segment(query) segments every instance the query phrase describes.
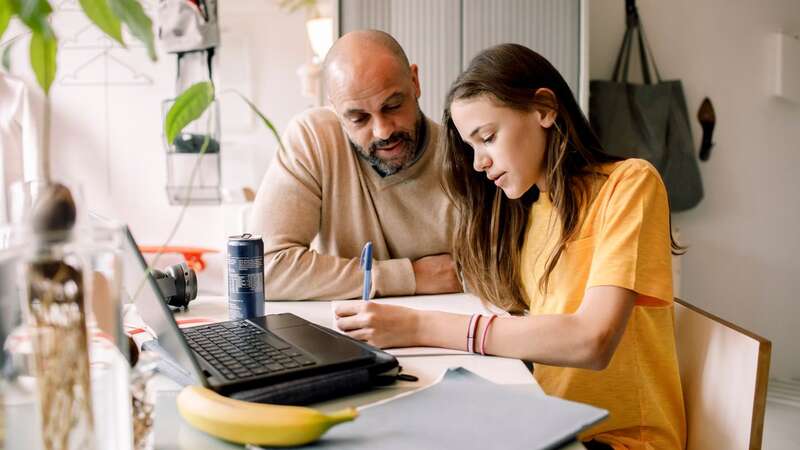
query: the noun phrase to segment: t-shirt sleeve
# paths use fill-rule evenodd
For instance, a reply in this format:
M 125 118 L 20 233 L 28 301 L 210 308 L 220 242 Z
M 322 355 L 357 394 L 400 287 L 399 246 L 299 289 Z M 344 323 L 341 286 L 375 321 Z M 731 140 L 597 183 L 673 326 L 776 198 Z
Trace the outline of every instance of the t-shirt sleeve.
M 617 286 L 638 292 L 637 305 L 648 306 L 666 306 L 672 302 L 672 280 L 669 209 L 666 189 L 657 171 L 647 163 L 626 165 L 620 168 L 622 173 L 612 173 L 607 182 L 612 183 L 610 193 L 605 198 L 599 234 L 595 236 L 595 248 L 587 287 L 606 285 Z

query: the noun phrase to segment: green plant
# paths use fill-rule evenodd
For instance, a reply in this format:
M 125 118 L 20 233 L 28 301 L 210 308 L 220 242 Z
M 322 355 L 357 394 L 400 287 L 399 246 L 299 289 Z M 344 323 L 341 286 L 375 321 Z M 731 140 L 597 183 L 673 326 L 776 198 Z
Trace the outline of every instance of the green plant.
M 12 18 L 17 18 L 27 27 L 31 36 L 29 49 L 30 63 L 38 83 L 47 95 L 55 78 L 56 71 L 57 37 L 49 22 L 53 9 L 48 0 L 0 0 L 0 42 Z M 157 58 L 154 43 L 154 36 L 151 19 L 147 16 L 138 0 L 78 0 L 87 17 L 102 31 L 113 40 L 126 47 L 121 30 L 124 24 L 132 35 L 146 46 L 149 57 L 155 62 Z M 200 117 L 214 100 L 215 94 L 213 84 L 206 82 L 194 85 L 179 95 L 167 115 L 164 125 L 164 130 L 168 142 L 173 142 L 175 137 L 190 123 Z M 234 91 L 238 95 L 246 102 L 268 128 L 281 146 L 280 138 L 274 126 L 252 102 L 239 93 Z M 10 66 L 8 51 L 13 44 L 24 35 L 19 35 L 6 42 L 2 58 L 3 65 Z M 295 8 L 313 6 L 317 0 L 287 0 L 283 3 Z M 45 128 L 49 129 L 49 107 L 46 107 Z
M 190 123 L 200 118 L 216 98 L 216 92 L 212 83 L 207 81 L 193 84 L 182 93 L 173 104 L 167 114 L 164 124 L 164 134 L 168 142 L 174 142 L 176 136 Z M 272 123 L 252 102 L 239 92 L 231 89 L 226 91 L 236 94 L 245 102 L 271 132 L 281 148 L 283 148 L 282 140 L 276 128 Z M 190 192 L 201 160 L 208 148 L 210 136 L 206 135 L 201 146 L 198 159 L 190 175 L 188 184 Z M 179 228 L 188 205 L 190 195 L 188 195 L 183 207 L 162 248 L 167 247 Z M 161 255 L 160 251 L 150 266 L 155 266 Z M 137 289 L 137 294 L 143 286 L 143 281 Z
M 164 132 L 167 142 L 174 142 L 176 136 L 190 123 L 202 116 L 216 97 L 214 86 L 211 82 L 200 82 L 191 86 L 180 95 L 167 113 L 164 124 Z M 279 145 L 283 147 L 278 131 L 274 125 L 258 108 L 252 101 L 236 90 L 230 89 L 225 91 L 235 94 L 246 103 L 273 135 Z
M 17 18 L 29 31 L 9 40 L 8 45 L 30 33 L 29 54 L 30 65 L 35 75 L 37 82 L 45 94 L 43 125 L 44 133 L 40 150 L 44 168 L 42 175 L 46 181 L 50 179 L 49 167 L 51 111 L 49 97 L 49 91 L 56 76 L 58 40 L 55 30 L 49 25 L 53 9 L 49 0 L 0 0 L 0 42 L 7 30 L 11 20 Z M 87 18 L 109 37 L 125 47 L 121 32 L 123 23 L 132 35 L 145 45 L 152 61 L 156 60 L 152 22 L 146 14 L 138 0 L 78 0 Z
M 30 63 L 39 84 L 47 95 L 56 74 L 57 35 L 49 23 L 53 8 L 48 0 L 0 0 L 0 40 L 5 33 L 11 20 L 15 17 L 22 22 L 31 34 L 29 49 Z M 123 23 L 134 37 L 145 45 L 152 61 L 156 60 L 152 22 L 137 0 L 78 0 L 88 19 L 112 39 L 124 47 L 126 46 L 121 31 Z
M 38 83 L 45 93 L 44 138 L 41 151 L 47 161 L 49 152 L 50 119 L 49 90 L 56 76 L 57 36 L 50 24 L 53 9 L 49 0 L 0 0 L 0 43 L 11 20 L 16 17 L 29 30 L 0 44 L 3 51 L 0 61 L 7 70 L 10 66 L 9 48 L 27 34 L 31 36 L 29 47 L 30 64 Z M 123 24 L 133 37 L 144 44 L 152 62 L 157 60 L 154 41 L 153 25 L 138 0 L 79 0 L 82 9 L 88 19 L 104 33 L 122 46 L 126 47 L 121 31 Z M 164 124 L 164 132 L 168 142 L 173 142 L 175 137 L 190 123 L 202 116 L 215 99 L 216 94 L 212 82 L 203 82 L 194 85 L 179 95 L 167 114 Z M 281 147 L 282 143 L 276 128 L 254 104 L 239 92 L 231 91 L 244 100 L 271 132 Z M 172 230 L 162 246 L 166 248 L 179 227 L 188 205 L 188 197 Z M 291 0 L 286 2 L 309 6 L 315 4 L 317 0 Z M 189 184 L 190 190 L 199 165 L 199 158 L 192 171 Z M 201 157 L 209 147 L 207 135 L 200 150 Z M 153 264 L 160 258 L 160 251 Z M 49 178 L 49 173 L 44 173 L 45 178 Z

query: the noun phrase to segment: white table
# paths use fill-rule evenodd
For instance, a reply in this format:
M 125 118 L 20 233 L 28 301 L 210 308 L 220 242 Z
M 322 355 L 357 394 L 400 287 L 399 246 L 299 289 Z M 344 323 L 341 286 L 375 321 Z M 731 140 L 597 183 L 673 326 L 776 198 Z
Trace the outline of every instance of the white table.
M 521 384 L 538 386 L 530 372 L 520 360 L 471 354 L 443 349 L 434 352 L 428 351 L 415 352 L 401 349 L 389 351 L 396 355 L 404 373 L 414 374 L 420 380 L 416 382 L 399 381 L 390 386 L 378 388 L 368 392 L 314 405 L 318 410 L 331 411 L 347 406 L 362 406 L 430 385 L 440 378 L 446 369 L 452 367 L 463 367 L 497 384 Z M 175 408 L 174 400 L 180 387 L 163 376 L 156 381 L 159 390 L 156 423 L 156 450 L 229 449 L 241 448 L 212 438 L 193 429 L 180 418 Z M 486 312 L 477 297 L 465 294 L 448 295 L 406 297 L 372 300 L 418 308 L 460 313 Z M 300 301 L 296 302 L 267 302 L 266 314 L 290 312 L 314 323 L 330 328 L 332 324 L 331 301 Z M 176 314 L 177 320 L 205 318 L 214 321 L 228 320 L 227 303 L 224 297 L 203 297 L 191 302 L 189 311 Z M 573 449 L 583 449 L 582 445 L 575 443 L 566 448 Z

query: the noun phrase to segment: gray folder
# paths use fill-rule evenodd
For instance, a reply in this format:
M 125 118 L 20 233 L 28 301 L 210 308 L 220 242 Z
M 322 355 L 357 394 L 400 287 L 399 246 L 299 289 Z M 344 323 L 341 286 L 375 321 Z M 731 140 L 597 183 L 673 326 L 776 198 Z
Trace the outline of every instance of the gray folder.
M 322 449 L 372 450 L 445 449 L 549 449 L 556 448 L 574 439 L 577 434 L 604 419 L 609 414 L 606 410 L 541 394 L 531 386 L 494 384 L 463 368 L 447 370 L 442 381 L 433 386 L 387 402 L 362 409 L 360 415 L 354 422 L 338 425 L 330 430 L 320 441 L 303 448 Z

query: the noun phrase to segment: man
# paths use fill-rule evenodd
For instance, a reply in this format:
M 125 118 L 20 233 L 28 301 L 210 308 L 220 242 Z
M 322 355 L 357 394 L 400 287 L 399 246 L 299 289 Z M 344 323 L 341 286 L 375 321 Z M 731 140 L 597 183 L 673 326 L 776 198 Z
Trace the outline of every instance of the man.
M 358 259 L 366 241 L 372 241 L 374 259 L 372 297 L 454 292 L 462 290 L 449 254 L 455 213 L 440 184 L 439 126 L 423 115 L 418 104 L 420 89 L 417 65 L 411 65 L 399 44 L 388 34 L 373 30 L 349 32 L 337 41 L 327 55 L 323 69 L 324 83 L 332 108 L 317 108 L 301 113 L 290 122 L 283 138 L 284 148 L 280 149 L 265 176 L 255 200 L 250 229 L 263 236 L 265 245 L 265 290 L 267 298 L 273 300 L 351 298 L 361 297 L 363 279 Z

